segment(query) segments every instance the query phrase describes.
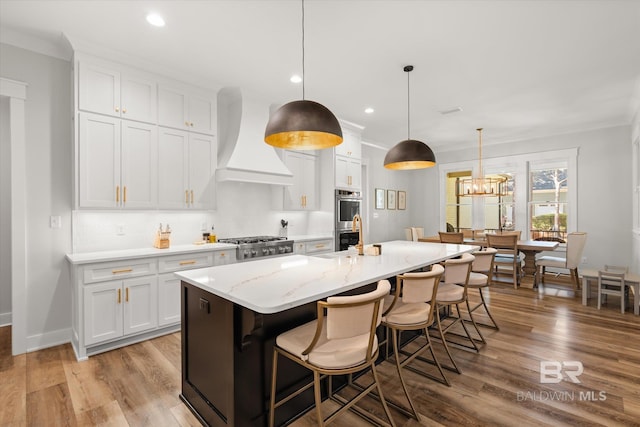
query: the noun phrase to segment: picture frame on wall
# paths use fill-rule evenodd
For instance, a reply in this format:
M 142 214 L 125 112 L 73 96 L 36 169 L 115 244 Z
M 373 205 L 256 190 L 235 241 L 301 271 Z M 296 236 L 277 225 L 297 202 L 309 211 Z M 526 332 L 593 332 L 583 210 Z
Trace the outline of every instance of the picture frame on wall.
M 395 210 L 396 208 L 396 191 L 394 190 L 387 190 L 387 209 L 390 210 Z
M 385 209 L 385 203 L 386 202 L 385 195 L 385 190 L 380 188 L 376 188 L 375 191 L 375 209 Z
M 406 210 L 406 191 L 398 191 L 397 194 L 397 201 L 398 209 L 401 210 Z

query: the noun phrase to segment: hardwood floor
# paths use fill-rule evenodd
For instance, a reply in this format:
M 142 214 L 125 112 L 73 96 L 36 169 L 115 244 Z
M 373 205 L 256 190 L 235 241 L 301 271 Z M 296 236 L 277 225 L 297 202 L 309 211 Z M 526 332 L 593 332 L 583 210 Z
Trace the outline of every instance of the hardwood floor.
M 464 374 L 446 373 L 453 386 L 447 387 L 406 370 L 406 378 L 421 416 L 420 423 L 392 410 L 396 424 L 403 426 L 430 425 L 534 426 L 617 425 L 640 426 L 640 318 L 629 311 L 623 315 L 615 298 L 609 298 L 609 304 L 598 311 L 593 301 L 585 308 L 569 288 L 548 284 L 541 290 L 514 289 L 509 285 L 492 286 L 490 301 L 493 313 L 501 328 L 499 332 L 484 328 L 483 332 L 488 342 L 478 354 L 455 348 L 451 350 Z M 180 334 L 176 333 L 91 357 L 86 362 L 77 362 L 69 344 L 14 357 L 10 355 L 10 327 L 0 328 L 0 426 L 195 426 L 200 424 L 178 398 L 180 387 Z M 540 362 L 581 362 L 584 369 L 576 384 L 567 378 L 559 383 L 541 383 Z M 393 363 L 384 362 L 379 367 L 386 395 L 401 403 L 403 398 Z M 334 426 L 366 425 L 359 417 L 349 413 L 335 421 Z M 311 413 L 293 423 L 295 427 L 315 425 L 315 414 Z M 379 403 L 367 397 L 361 405 L 382 416 Z M 434 345 L 442 363 L 445 359 L 440 343 Z M 325 402 L 322 409 L 329 412 L 332 402 Z M 566 366 L 565 373 L 575 370 L 575 366 Z

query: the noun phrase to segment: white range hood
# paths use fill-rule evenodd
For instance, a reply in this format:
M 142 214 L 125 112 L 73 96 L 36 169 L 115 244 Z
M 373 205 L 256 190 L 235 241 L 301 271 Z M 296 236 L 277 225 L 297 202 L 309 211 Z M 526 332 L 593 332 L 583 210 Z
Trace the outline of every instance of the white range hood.
M 217 97 L 218 131 L 218 167 L 216 173 L 216 181 L 236 181 L 254 183 L 278 185 L 293 185 L 293 175 L 277 154 L 274 148 L 264 142 L 264 131 L 269 118 L 269 109 L 250 102 L 244 102 L 239 87 L 228 87 L 220 90 Z

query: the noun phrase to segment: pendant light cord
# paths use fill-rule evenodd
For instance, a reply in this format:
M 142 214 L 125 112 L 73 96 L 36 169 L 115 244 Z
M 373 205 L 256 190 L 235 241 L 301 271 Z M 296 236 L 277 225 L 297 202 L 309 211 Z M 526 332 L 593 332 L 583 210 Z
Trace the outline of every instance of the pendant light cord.
M 482 128 L 478 128 L 477 130 L 479 133 L 479 177 L 483 178 L 484 176 L 482 166 Z
M 305 17 L 304 0 L 301 0 L 302 8 L 302 93 L 302 99 L 305 100 Z
M 411 69 L 404 68 L 407 72 L 407 136 L 407 140 L 410 140 L 410 89 L 410 85 L 409 81 L 410 71 L 411 71 L 413 67 L 411 67 Z

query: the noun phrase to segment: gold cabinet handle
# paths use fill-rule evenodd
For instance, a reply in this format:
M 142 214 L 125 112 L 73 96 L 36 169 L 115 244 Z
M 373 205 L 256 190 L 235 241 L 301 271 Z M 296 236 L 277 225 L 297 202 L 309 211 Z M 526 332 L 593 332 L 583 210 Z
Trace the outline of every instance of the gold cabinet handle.
M 118 294 L 117 303 L 120 304 L 121 302 L 121 289 L 118 289 Z
M 190 260 L 186 261 L 182 261 L 178 264 L 181 265 L 191 265 L 196 263 L 196 261 L 194 260 Z
M 194 125 L 194 123 L 192 122 L 190 122 L 190 127 L 193 127 Z
M 185 203 L 188 204 L 189 202 L 188 194 L 188 190 L 185 190 Z
M 220 257 L 225 257 L 225 253 L 223 251 L 221 254 L 220 252 Z
M 116 203 L 119 203 L 120 201 L 120 186 L 116 186 Z
M 118 106 L 115 107 L 115 112 L 119 112 L 120 110 Z
M 127 187 L 125 186 L 123 186 L 123 203 L 126 203 L 127 199 Z
M 129 302 L 129 288 L 126 288 L 125 301 L 128 302 Z
M 122 269 L 112 270 L 112 274 L 119 274 L 132 272 L 134 270 L 131 268 L 125 268 L 127 269 Z
M 128 109 L 124 108 L 122 109 L 122 113 L 126 114 L 127 110 Z
M 189 126 L 189 122 L 187 121 L 185 121 L 185 126 Z
M 324 248 L 326 246 L 323 244 L 317 244 L 316 243 L 315 248 L 320 249 L 320 248 Z
M 195 191 L 191 190 L 191 204 L 194 204 L 194 192 Z

